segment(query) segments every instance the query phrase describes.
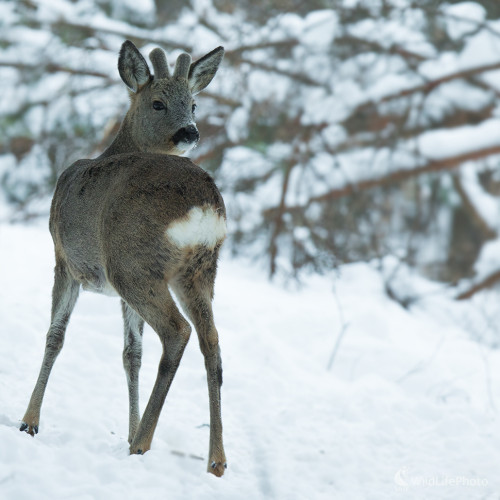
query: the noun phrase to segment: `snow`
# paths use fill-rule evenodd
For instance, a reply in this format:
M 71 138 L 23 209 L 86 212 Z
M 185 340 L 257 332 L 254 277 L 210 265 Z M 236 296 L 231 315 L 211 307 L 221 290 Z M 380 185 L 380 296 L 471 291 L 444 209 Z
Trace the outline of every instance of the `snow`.
M 485 21 L 486 15 L 486 11 L 484 7 L 478 3 L 468 1 L 470 2 L 463 2 L 448 6 L 444 9 L 446 26 L 449 36 L 454 39 L 459 39 L 468 34 L 472 33 L 477 30 L 478 26 Z
M 335 32 L 339 30 L 339 23 L 337 14 L 332 10 L 318 10 L 310 13 L 305 17 L 303 32 L 299 39 L 305 46 L 311 47 L 317 50 L 323 48 L 327 47 L 331 44 L 335 34 Z
M 72 317 L 64 348 L 51 375 L 42 411 L 40 432 L 34 439 L 17 430 L 40 366 L 49 318 L 53 255 L 47 227 L 1 225 L 0 230 L 0 257 L 5 264 L 0 275 L 0 316 L 2 320 L 2 346 L 0 359 L 0 496 L 5 500 L 32 499 L 217 498 L 233 500 L 255 498 L 296 499 L 365 498 L 494 499 L 500 494 L 498 467 L 500 456 L 499 416 L 500 352 L 476 342 L 472 325 L 482 324 L 477 302 L 454 302 L 438 287 L 387 258 L 381 272 L 374 263 L 342 266 L 338 276 L 310 277 L 301 286 L 287 289 L 267 281 L 263 272 L 246 261 L 232 260 L 225 253 L 220 264 L 214 306 L 224 365 L 222 400 L 225 444 L 229 467 L 222 480 L 205 473 L 208 444 L 208 401 L 203 360 L 194 337 L 188 345 L 161 416 L 151 450 L 143 456 L 128 456 L 127 393 L 121 358 L 121 318 L 118 300 L 82 291 Z M 140 394 L 143 409 L 155 378 L 160 348 L 156 335 L 146 327 Z M 383 292 L 387 281 L 395 291 L 405 291 L 419 298 L 406 310 Z M 326 367 L 341 331 L 342 335 L 331 370 Z
M 448 157 L 467 153 L 471 151 L 500 145 L 500 119 L 496 118 L 492 118 L 474 126 L 470 125 L 466 125 L 449 129 L 436 130 L 423 133 L 419 139 L 419 149 L 422 155 L 435 160 Z
M 500 41 L 497 34 L 494 34 L 490 32 L 481 32 L 472 37 L 471 37 L 464 49 L 461 53 L 459 59 L 459 67 L 464 69 L 478 66 L 498 63 L 498 55 L 500 48 Z

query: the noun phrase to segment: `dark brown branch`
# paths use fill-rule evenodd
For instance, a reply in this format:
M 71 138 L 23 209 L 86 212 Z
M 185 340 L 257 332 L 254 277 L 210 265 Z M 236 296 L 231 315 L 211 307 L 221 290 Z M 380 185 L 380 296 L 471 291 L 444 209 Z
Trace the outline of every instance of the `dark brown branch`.
M 374 188 L 387 186 L 393 184 L 399 183 L 419 175 L 453 169 L 468 161 L 480 159 L 496 154 L 500 154 L 500 146 L 493 146 L 487 148 L 471 151 L 467 153 L 438 160 L 432 161 L 422 166 L 411 169 L 397 170 L 385 176 L 363 180 L 336 188 L 314 197 L 310 198 L 305 205 L 299 205 L 284 207 L 285 212 L 291 212 L 304 209 L 314 202 L 324 202 L 356 194 L 357 192 L 364 191 Z M 272 213 L 276 208 L 266 210 L 266 214 Z
M 234 99 L 229 98 L 206 90 L 204 90 L 202 94 L 201 94 L 203 98 L 207 98 L 214 99 L 218 104 L 222 105 L 226 105 L 233 108 L 237 108 L 237 107 L 241 106 L 241 101 Z
M 422 174 L 447 170 L 455 168 L 468 161 L 479 159 L 495 154 L 500 154 L 500 146 L 495 146 L 486 148 L 439 160 L 432 161 L 423 166 L 412 169 L 404 170 L 397 170 L 385 176 L 373 179 L 364 180 L 357 183 L 350 184 L 338 189 L 334 189 L 322 195 L 312 198 L 310 202 L 339 198 L 353 194 L 358 191 L 365 190 L 375 187 L 380 187 L 404 181 L 408 179 Z
M 181 49 L 191 53 L 192 47 L 188 45 L 180 43 L 179 41 L 170 40 L 160 37 L 156 37 L 146 30 L 139 30 L 136 28 L 131 32 L 124 30 L 107 27 L 92 26 L 69 21 L 62 19 L 53 24 L 53 26 L 64 26 L 72 29 L 76 29 L 93 36 L 97 33 L 102 33 L 116 35 L 121 37 L 130 39 L 133 43 L 157 43 L 166 47 L 177 49 Z M 139 31 L 143 31 L 143 34 L 139 34 Z
M 381 103 L 395 99 L 408 96 L 420 92 L 428 93 L 435 88 L 445 83 L 458 79 L 466 79 L 481 73 L 500 69 L 500 60 L 499 62 L 493 63 L 455 72 L 432 80 L 429 80 L 419 85 L 405 89 L 399 91 L 382 97 L 378 102 Z
M 389 54 L 397 54 L 406 59 L 413 59 L 420 62 L 427 60 L 427 58 L 415 52 L 413 52 L 402 47 L 394 44 L 387 47 L 375 41 L 365 39 L 349 34 L 345 34 L 335 40 L 335 44 L 338 45 L 344 43 L 350 47 L 354 44 L 358 44 L 378 53 Z
M 92 76 L 106 79 L 107 80 L 112 81 L 109 75 L 105 73 L 89 70 L 76 69 L 54 63 L 48 63 L 44 66 L 43 64 L 38 65 L 32 64 L 27 64 L 18 62 L 0 61 L 0 67 L 12 67 L 21 70 L 38 70 L 41 68 L 43 68 L 45 72 L 51 73 L 62 72 L 68 73 L 72 75 Z
M 440 9 L 437 9 L 433 12 L 437 15 L 447 18 L 452 19 L 471 24 L 475 26 L 477 30 L 482 29 L 488 31 L 494 35 L 500 37 L 500 32 L 496 30 L 487 22 L 481 21 L 477 21 L 473 19 L 467 17 L 461 16 L 454 14 L 447 13 Z M 430 10 L 429 8 L 423 8 L 426 10 Z
M 368 101 L 361 104 L 354 109 L 350 115 L 344 122 L 355 120 L 357 116 L 361 116 L 368 110 L 378 105 L 386 102 L 420 93 L 428 93 L 443 84 L 458 79 L 469 79 L 473 80 L 475 85 L 479 85 L 476 77 L 482 73 L 495 70 L 500 69 L 500 61 L 495 63 L 475 67 L 448 74 L 436 79 L 429 80 L 421 84 L 394 92 L 383 97 L 376 101 Z M 494 91 L 494 89 L 489 90 Z
M 464 300 L 470 298 L 477 293 L 483 290 L 491 288 L 500 281 L 500 269 L 485 278 L 471 287 L 467 290 L 459 294 L 456 298 L 456 300 Z
M 274 228 L 271 236 L 269 252 L 270 256 L 270 277 L 274 276 L 277 267 L 276 264 L 276 259 L 278 252 L 278 247 L 277 240 L 283 229 L 284 221 L 283 217 L 285 212 L 285 203 L 286 195 L 288 190 L 290 174 L 293 166 L 289 163 L 284 173 L 280 203 L 274 218 Z
M 284 39 L 286 40 L 272 41 L 267 41 L 254 44 L 242 45 L 234 49 L 226 51 L 226 55 L 232 56 L 241 54 L 242 52 L 262 49 L 271 48 L 275 49 L 284 48 L 289 48 L 291 49 L 299 44 L 299 41 L 295 39 Z
M 239 62 L 248 64 L 255 68 L 265 70 L 263 71 L 279 74 L 308 85 L 319 87 L 325 87 L 325 85 L 314 80 L 306 75 L 302 73 L 298 73 L 280 69 L 274 65 L 257 62 L 253 61 L 250 59 L 241 57 Z M 234 61 L 234 57 L 232 62 L 238 62 L 238 61 Z

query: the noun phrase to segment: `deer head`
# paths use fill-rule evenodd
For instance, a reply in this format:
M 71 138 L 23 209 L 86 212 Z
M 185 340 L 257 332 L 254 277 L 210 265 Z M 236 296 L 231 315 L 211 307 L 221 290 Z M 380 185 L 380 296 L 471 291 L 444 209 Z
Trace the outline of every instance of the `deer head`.
M 199 139 L 199 134 L 195 121 L 196 104 L 193 98 L 211 82 L 224 55 L 224 47 L 218 47 L 193 63 L 189 54 L 183 52 L 177 59 L 173 75 L 170 74 L 165 53 L 161 48 L 154 49 L 149 56 L 153 66 L 154 74 L 151 73 L 147 63 L 134 44 L 127 40 L 122 46 L 119 57 L 118 66 L 120 76 L 129 89 L 131 98 L 131 105 L 122 127 L 126 129 L 127 140 L 132 141 L 131 149 L 136 151 L 179 155 L 188 151 L 196 145 Z

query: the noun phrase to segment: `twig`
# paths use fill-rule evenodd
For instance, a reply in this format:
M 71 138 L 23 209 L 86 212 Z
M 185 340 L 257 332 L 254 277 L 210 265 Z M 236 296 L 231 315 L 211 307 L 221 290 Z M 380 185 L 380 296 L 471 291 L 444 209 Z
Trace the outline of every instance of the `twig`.
M 419 361 L 416 365 L 403 375 L 399 377 L 396 381 L 398 383 L 402 383 L 403 381 L 419 372 L 423 371 L 426 368 L 431 365 L 434 360 L 439 352 L 446 338 L 443 334 L 437 343 L 431 356 L 425 360 Z
M 492 287 L 500 281 L 500 269 L 480 281 L 465 291 L 456 296 L 456 300 L 462 300 L 471 298 L 472 296 L 481 291 Z
M 333 287 L 333 293 L 339 315 L 339 320 L 341 327 L 335 343 L 331 354 L 327 364 L 327 371 L 331 370 L 335 359 L 337 355 L 342 341 L 349 327 L 349 323 L 345 321 L 342 306 L 338 297 L 335 286 Z
M 479 353 L 483 361 L 484 365 L 486 381 L 488 398 L 489 398 L 490 405 L 494 413 L 498 412 L 497 411 L 493 394 L 491 376 L 490 369 L 490 365 L 488 360 L 484 351 L 484 347 L 480 343 L 476 343 L 477 347 L 478 347 Z

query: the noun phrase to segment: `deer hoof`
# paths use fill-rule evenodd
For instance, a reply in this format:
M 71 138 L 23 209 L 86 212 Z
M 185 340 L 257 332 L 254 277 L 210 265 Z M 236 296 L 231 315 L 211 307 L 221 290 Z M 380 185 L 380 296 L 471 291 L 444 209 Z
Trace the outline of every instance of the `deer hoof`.
M 225 469 L 227 469 L 227 463 L 218 463 L 214 461 L 212 461 L 210 465 L 210 467 L 208 471 L 218 477 L 221 477 L 224 473 Z
M 141 449 L 133 449 L 131 446 L 130 451 L 131 456 L 133 454 L 142 455 L 146 452 Z
M 36 425 L 31 426 L 24 422 L 22 422 L 20 427 L 19 429 L 20 431 L 24 431 L 32 436 L 33 436 L 38 433 L 38 426 Z

